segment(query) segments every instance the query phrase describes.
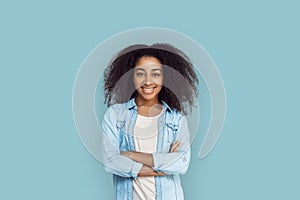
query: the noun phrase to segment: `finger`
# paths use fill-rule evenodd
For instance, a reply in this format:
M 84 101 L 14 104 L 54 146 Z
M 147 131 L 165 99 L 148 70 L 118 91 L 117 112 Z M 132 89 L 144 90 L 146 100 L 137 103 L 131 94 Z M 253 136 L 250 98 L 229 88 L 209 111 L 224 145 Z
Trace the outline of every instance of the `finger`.
M 176 142 L 173 141 L 171 145 L 170 152 L 170 153 L 174 152 L 174 147 L 175 149 Z
M 172 145 L 171 152 L 174 152 L 174 150 L 178 144 L 178 141 L 174 142 L 172 142 Z
M 171 153 L 173 151 L 173 147 L 174 143 L 173 141 L 170 146 L 169 152 Z
M 172 144 L 171 151 L 169 152 L 174 152 L 178 151 L 179 147 L 181 144 L 179 141 L 174 142 L 176 143 L 173 142 Z M 177 149 L 177 150 L 176 151 L 176 149 Z
M 173 152 L 178 152 L 180 147 L 181 147 L 181 143 L 179 141 L 176 145 L 175 147 L 174 145 Z

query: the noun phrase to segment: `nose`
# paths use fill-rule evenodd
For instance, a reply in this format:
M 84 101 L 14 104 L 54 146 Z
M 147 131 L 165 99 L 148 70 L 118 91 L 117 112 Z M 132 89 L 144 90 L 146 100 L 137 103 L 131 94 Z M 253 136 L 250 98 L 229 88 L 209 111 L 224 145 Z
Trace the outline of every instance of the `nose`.
M 145 77 L 144 85 L 145 84 L 146 85 L 150 85 L 153 81 L 151 75 L 148 73 Z

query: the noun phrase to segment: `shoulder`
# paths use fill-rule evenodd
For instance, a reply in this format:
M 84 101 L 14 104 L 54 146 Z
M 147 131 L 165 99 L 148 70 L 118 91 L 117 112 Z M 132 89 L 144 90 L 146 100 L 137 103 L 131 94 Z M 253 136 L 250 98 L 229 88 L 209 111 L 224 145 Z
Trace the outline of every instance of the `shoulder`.
M 108 116 L 116 120 L 128 120 L 130 118 L 131 114 L 130 110 L 133 110 L 134 105 L 135 107 L 134 99 L 130 99 L 129 101 L 122 103 L 120 103 L 114 104 L 107 108 L 107 110 L 105 112 L 104 116 Z
M 166 115 L 166 123 L 168 124 L 172 124 L 173 126 L 177 126 L 182 123 L 182 119 L 184 118 L 184 114 L 176 109 L 170 107 L 165 103 L 164 103 Z
M 120 104 L 114 104 L 107 108 L 105 112 L 104 113 L 104 117 L 109 118 L 112 120 L 113 119 L 115 119 L 116 120 L 120 114 L 124 113 L 127 110 L 126 103 L 122 103 Z
M 167 103 L 163 102 L 164 108 L 165 106 L 165 111 L 170 114 L 173 118 L 179 119 L 183 117 L 184 115 L 182 112 L 177 110 L 177 109 L 170 107 Z
M 109 109 L 106 110 L 112 110 L 116 111 L 119 110 L 123 110 L 127 108 L 126 104 L 128 103 L 120 103 L 118 104 L 114 104 L 107 108 Z

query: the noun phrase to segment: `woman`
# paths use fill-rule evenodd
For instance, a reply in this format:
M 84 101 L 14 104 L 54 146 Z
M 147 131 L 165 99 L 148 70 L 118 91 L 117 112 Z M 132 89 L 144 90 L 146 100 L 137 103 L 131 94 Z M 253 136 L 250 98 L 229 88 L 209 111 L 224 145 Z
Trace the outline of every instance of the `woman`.
M 196 87 L 198 80 L 190 61 L 184 53 L 169 44 L 154 44 L 150 46 L 144 45 L 133 45 L 122 50 L 110 63 L 104 75 L 105 102 L 109 107 L 104 116 L 102 124 L 103 139 L 102 150 L 105 169 L 113 174 L 115 193 L 115 199 L 127 200 L 155 200 L 184 199 L 180 178 L 180 174 L 184 174 L 188 168 L 190 157 L 190 145 L 187 121 L 185 116 L 193 104 L 193 100 L 197 96 Z

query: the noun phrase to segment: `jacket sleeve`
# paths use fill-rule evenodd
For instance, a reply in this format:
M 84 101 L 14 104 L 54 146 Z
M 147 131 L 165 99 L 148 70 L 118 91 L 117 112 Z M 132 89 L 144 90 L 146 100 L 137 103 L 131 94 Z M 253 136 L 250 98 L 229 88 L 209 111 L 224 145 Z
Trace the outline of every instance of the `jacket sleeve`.
M 190 137 L 187 120 L 185 116 L 182 116 L 179 123 L 179 127 L 177 135 L 175 141 L 179 141 L 181 142 L 181 146 L 178 152 L 171 153 L 157 152 L 152 154 L 153 158 L 154 166 L 153 168 L 155 171 L 162 172 L 169 174 L 185 174 L 188 168 L 190 159 L 191 152 L 190 147 Z
M 119 144 L 119 132 L 116 125 L 118 109 L 114 109 L 111 105 L 106 112 L 103 119 L 101 129 L 102 127 L 102 143 L 101 147 L 102 159 L 106 171 L 124 177 L 131 177 L 135 179 L 142 167 L 142 164 L 134 161 L 125 156 L 120 155 Z

